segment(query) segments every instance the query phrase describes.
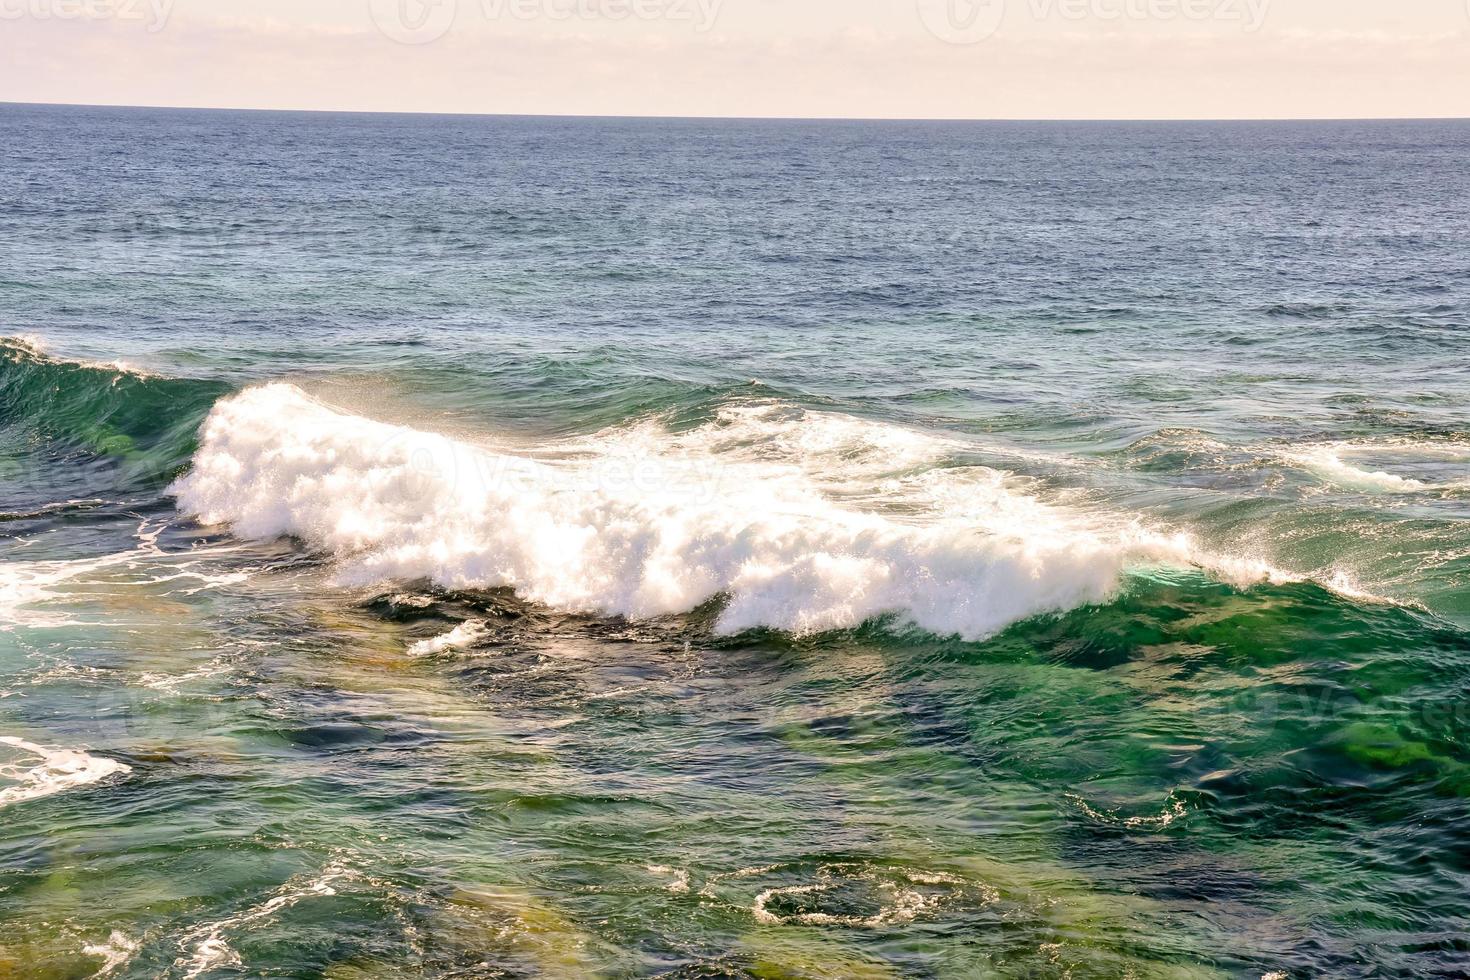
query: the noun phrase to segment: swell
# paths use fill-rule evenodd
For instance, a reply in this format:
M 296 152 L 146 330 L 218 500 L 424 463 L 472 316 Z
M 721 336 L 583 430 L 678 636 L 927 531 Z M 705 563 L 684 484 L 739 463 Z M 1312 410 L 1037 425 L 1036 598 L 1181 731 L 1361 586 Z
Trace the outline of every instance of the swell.
M 183 513 L 249 538 L 293 537 L 336 560 L 339 581 L 350 586 L 424 580 L 444 589 L 512 588 L 525 599 L 562 611 L 648 618 L 685 613 L 717 600 L 719 628 L 728 633 L 763 627 L 803 634 L 850 628 L 885 616 L 936 634 L 982 639 L 1019 620 L 1106 600 L 1131 570 L 1159 565 L 1200 568 L 1240 583 L 1287 578 L 1263 563 L 1205 553 L 1188 536 L 1149 527 L 1134 516 L 1093 513 L 1045 501 L 1025 482 L 985 466 L 965 465 L 963 444 L 900 427 L 763 399 L 727 403 L 706 423 L 682 430 L 656 418 L 537 447 L 457 440 L 342 412 L 287 384 L 271 384 L 220 401 L 205 423 L 191 470 L 171 488 Z
M 37 468 L 38 477 L 60 458 L 79 465 L 105 465 L 115 472 L 116 482 L 123 488 L 163 484 L 187 463 L 195 449 L 197 428 L 213 404 L 232 389 L 217 381 L 161 377 L 141 372 L 120 363 L 104 364 L 68 360 L 53 356 L 33 340 L 0 337 L 0 434 L 10 446 L 25 447 L 22 460 L 11 463 L 10 483 L 24 478 L 27 463 Z

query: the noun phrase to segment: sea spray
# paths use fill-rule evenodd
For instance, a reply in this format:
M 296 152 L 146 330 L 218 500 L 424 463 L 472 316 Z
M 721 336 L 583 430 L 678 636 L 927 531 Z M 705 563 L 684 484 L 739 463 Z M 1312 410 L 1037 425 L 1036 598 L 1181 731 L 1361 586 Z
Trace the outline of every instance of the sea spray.
M 270 384 L 220 402 L 205 423 L 192 469 L 172 487 L 181 511 L 251 539 L 291 536 L 340 559 L 339 579 L 353 585 L 426 579 L 446 589 L 510 587 L 526 598 L 563 611 L 643 618 L 687 612 L 719 596 L 727 599 L 718 627 L 730 633 L 764 626 L 800 634 L 852 627 L 884 615 L 934 633 L 979 639 L 1027 617 L 1105 600 L 1130 565 L 1205 563 L 1234 578 L 1261 579 L 1272 572 L 1260 563 L 1206 559 L 1187 537 L 1051 506 L 1016 489 L 1004 475 L 983 467 L 941 468 L 943 442 L 909 438 L 899 475 L 889 472 L 903 429 L 814 414 L 735 414 L 680 436 L 643 427 L 607 433 L 542 460 L 343 413 L 286 384 Z M 810 472 L 813 452 L 826 467 L 853 458 L 846 470 L 817 477 Z M 878 440 L 867 460 L 849 444 Z M 871 456 L 890 461 L 875 473 Z

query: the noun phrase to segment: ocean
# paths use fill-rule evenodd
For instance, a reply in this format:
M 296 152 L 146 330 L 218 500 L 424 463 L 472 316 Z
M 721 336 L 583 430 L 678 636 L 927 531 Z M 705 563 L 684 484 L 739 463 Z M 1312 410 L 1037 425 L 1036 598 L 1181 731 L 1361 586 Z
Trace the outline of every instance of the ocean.
M 0 105 L 0 973 L 18 977 L 1309 978 L 1470 976 L 1470 167 L 1470 123 L 948 123 L 562 119 L 135 110 Z

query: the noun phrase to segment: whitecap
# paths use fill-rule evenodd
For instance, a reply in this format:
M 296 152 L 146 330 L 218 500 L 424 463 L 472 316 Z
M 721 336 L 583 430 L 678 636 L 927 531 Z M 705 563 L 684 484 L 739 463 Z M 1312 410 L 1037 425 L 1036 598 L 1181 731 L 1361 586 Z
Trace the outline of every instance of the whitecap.
M 958 442 L 880 423 L 780 406 L 736 409 L 697 429 L 677 434 L 650 423 L 532 450 L 475 444 L 342 413 L 285 384 L 271 384 L 219 402 L 204 425 L 192 469 L 171 488 L 182 512 L 256 540 L 289 535 L 338 558 L 338 580 L 349 587 L 426 580 L 445 589 L 513 588 L 521 597 L 562 611 L 646 618 L 688 612 L 715 598 L 724 600 L 717 626 L 723 633 L 765 627 L 803 634 L 847 628 L 884 616 L 939 634 L 982 639 L 1021 619 L 1106 600 L 1129 568 L 1161 564 L 1201 568 L 1236 584 L 1296 580 L 1261 561 L 1210 555 L 1185 535 L 1155 530 L 1137 520 L 1045 503 L 1027 482 L 987 467 L 952 464 Z
M 1355 456 L 1371 454 L 1400 457 L 1413 461 L 1470 459 L 1470 447 L 1458 444 L 1400 440 L 1396 441 L 1342 441 L 1306 446 L 1283 453 L 1285 460 L 1340 488 L 1368 493 L 1403 494 L 1451 491 L 1467 487 L 1467 481 L 1431 482 L 1354 464 L 1351 460 Z
M 489 634 L 489 627 L 484 621 L 471 620 L 463 623 L 446 633 L 433 638 L 415 643 L 409 647 L 408 652 L 411 657 L 429 656 L 449 651 L 469 648 Z
M 142 379 L 152 379 L 160 376 L 129 362 L 119 359 L 108 361 L 98 361 L 60 356 L 52 351 L 48 342 L 37 336 L 30 334 L 0 338 L 0 344 L 31 358 L 119 375 L 128 375 Z M 11 360 L 17 359 L 12 352 Z
M 131 767 L 113 760 L 95 757 L 77 749 L 48 749 L 13 736 L 2 736 L 0 743 L 22 751 L 31 761 L 0 764 L 0 780 L 14 784 L 0 788 L 0 808 L 18 803 L 39 799 L 98 782 L 111 776 L 130 773 Z

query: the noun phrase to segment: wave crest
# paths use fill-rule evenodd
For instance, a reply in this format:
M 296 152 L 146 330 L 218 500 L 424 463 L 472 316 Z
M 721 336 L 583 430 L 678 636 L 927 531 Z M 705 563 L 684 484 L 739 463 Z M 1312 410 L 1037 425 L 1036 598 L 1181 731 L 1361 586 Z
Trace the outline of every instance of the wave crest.
M 54 456 L 81 453 L 89 460 L 105 460 L 122 467 L 124 483 L 150 483 L 171 477 L 192 455 L 197 427 L 212 405 L 231 389 L 220 381 L 154 376 L 125 364 L 68 360 L 51 355 L 38 342 L 27 338 L 0 338 L 0 435 L 17 445 L 33 447 L 36 473 L 48 473 Z
M 171 488 L 182 512 L 249 538 L 292 536 L 340 559 L 339 579 L 350 586 L 426 579 L 446 589 L 510 587 L 529 600 L 568 612 L 622 615 L 637 619 L 684 613 L 722 597 L 718 628 L 728 633 L 763 627 L 803 634 L 849 628 L 885 615 L 936 634 L 981 639 L 1019 620 L 1107 599 L 1130 564 L 1206 564 L 1229 576 L 1257 580 L 1271 571 L 1258 563 L 1205 560 L 1189 538 L 1043 503 L 1006 475 L 987 467 L 954 465 L 952 443 L 889 425 L 773 404 L 731 406 L 713 421 L 680 434 L 650 423 L 531 450 L 465 442 L 339 412 L 285 383 L 247 390 L 217 405 L 205 424 L 192 469 Z

